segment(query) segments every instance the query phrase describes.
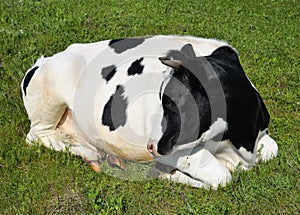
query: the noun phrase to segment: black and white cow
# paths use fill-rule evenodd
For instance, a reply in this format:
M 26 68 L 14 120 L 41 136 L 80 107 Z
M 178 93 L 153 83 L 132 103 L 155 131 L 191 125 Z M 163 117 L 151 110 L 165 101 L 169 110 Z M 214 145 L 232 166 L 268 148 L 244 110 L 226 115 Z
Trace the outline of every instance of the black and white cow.
M 226 184 L 231 178 L 230 172 L 238 166 L 244 169 L 252 168 L 259 160 L 266 161 L 277 155 L 277 144 L 267 133 L 269 114 L 258 92 L 245 75 L 238 58 L 237 51 L 225 42 L 216 40 L 182 36 L 155 36 L 146 38 L 134 38 L 104 41 L 88 44 L 73 44 L 64 51 L 48 58 L 41 57 L 25 75 L 21 84 L 22 98 L 31 123 L 31 128 L 27 136 L 28 143 L 39 141 L 45 146 L 59 151 L 68 149 L 72 153 L 80 156 L 88 162 L 95 171 L 99 170 L 99 161 L 104 150 L 113 162 L 121 161 L 115 157 L 135 161 L 146 162 L 156 160 L 158 169 L 162 170 L 160 177 L 191 185 L 195 187 L 217 186 Z

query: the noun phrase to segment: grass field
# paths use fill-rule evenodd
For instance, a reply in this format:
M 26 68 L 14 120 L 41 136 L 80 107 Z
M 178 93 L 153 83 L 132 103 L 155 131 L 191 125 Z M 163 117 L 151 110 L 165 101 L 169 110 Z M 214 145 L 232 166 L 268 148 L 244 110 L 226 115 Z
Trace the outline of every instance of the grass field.
M 0 214 L 300 214 L 300 84 L 300 2 L 296 0 L 239 0 L 207 1 L 197 0 L 183 1 L 163 0 L 143 1 L 125 0 L 121 1 L 111 0 L 91 0 L 87 1 L 65 0 L 29 1 L 0 0 L 0 170 Z M 113 38 L 132 37 L 156 34 L 177 34 L 220 39 L 225 40 L 238 49 L 242 64 L 247 74 L 259 90 L 267 106 L 271 116 L 269 131 L 280 147 L 278 157 L 271 161 L 257 166 L 250 171 L 238 171 L 234 173 L 232 182 L 227 186 L 216 191 L 212 190 L 196 189 L 182 185 L 160 180 L 132 181 L 121 180 L 107 174 L 92 172 L 86 164 L 79 159 L 66 153 L 58 153 L 42 147 L 28 146 L 24 140 L 29 128 L 29 122 L 20 97 L 19 86 L 22 76 L 38 57 L 42 55 L 50 56 L 65 49 L 69 44 L 77 42 L 91 42 Z

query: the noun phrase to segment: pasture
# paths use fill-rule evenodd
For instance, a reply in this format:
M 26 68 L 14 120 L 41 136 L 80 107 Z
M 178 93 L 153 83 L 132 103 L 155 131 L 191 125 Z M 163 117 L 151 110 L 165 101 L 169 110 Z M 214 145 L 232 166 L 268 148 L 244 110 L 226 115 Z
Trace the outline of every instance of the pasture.
M 0 214 L 300 214 L 300 107 L 300 5 L 298 0 L 247 1 L 243 0 L 202 1 L 197 0 L 183 1 L 167 0 L 140 1 L 92 0 L 87 1 L 65 0 L 31 1 L 26 0 L 1 0 L 0 5 L 0 162 Z M 249 171 L 237 171 L 232 175 L 233 179 L 226 187 L 215 190 L 196 189 L 184 185 L 156 179 L 135 181 L 121 179 L 102 172 L 96 174 L 80 159 L 67 153 L 59 153 L 43 147 L 26 145 L 25 138 L 30 126 L 20 95 L 19 85 L 24 74 L 41 55 L 50 56 L 65 49 L 69 44 L 93 42 L 101 40 L 152 35 L 158 34 L 177 34 L 225 40 L 238 50 L 243 69 L 259 91 L 271 115 L 269 133 L 279 146 L 278 157 L 268 162 L 258 165 Z

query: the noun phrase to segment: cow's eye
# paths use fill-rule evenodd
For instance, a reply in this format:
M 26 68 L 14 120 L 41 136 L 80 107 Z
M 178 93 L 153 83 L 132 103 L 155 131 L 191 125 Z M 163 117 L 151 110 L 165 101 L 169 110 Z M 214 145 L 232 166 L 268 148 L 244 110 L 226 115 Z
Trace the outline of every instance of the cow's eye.
M 176 107 L 176 104 L 173 100 L 169 99 L 167 103 L 167 106 L 170 107 Z

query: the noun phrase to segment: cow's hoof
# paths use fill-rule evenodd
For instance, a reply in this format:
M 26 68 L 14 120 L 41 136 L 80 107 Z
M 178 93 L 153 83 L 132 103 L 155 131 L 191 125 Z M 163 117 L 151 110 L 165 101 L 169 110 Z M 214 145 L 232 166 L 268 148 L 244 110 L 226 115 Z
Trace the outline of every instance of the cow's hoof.
M 84 162 L 88 164 L 91 169 L 96 172 L 100 172 L 100 166 L 98 162 L 94 162 L 89 160 L 86 158 L 82 158 Z
M 114 167 L 118 168 L 122 170 L 125 170 L 126 165 L 125 164 L 124 160 L 114 155 L 107 155 L 107 160 L 108 164 L 112 167 Z
M 100 168 L 99 164 L 98 164 L 91 162 L 90 161 L 89 165 L 92 170 L 96 172 L 100 172 Z

